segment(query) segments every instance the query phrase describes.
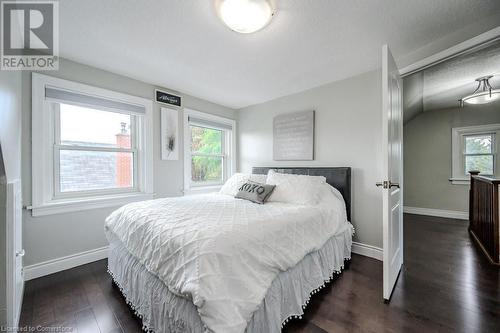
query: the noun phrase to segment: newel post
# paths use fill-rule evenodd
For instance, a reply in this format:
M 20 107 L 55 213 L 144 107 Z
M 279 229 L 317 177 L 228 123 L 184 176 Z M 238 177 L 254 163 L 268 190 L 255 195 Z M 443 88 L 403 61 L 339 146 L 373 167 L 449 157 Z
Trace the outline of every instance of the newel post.
M 469 230 L 474 220 L 473 212 L 474 204 L 474 200 L 475 180 L 475 176 L 479 175 L 480 171 L 476 170 L 471 170 L 467 172 L 470 174 L 470 179 L 469 200 Z

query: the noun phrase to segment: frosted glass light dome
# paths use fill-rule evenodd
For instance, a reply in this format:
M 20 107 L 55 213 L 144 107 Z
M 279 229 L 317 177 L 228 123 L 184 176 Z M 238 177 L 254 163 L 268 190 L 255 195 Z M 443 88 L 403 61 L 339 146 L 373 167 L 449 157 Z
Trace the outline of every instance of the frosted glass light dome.
M 500 89 L 493 89 L 488 81 L 494 76 L 489 75 L 475 79 L 477 83 L 478 81 L 478 85 L 476 89 L 472 94 L 465 97 L 460 100 L 462 107 L 464 103 L 471 104 L 486 104 L 494 101 L 500 99 Z
M 218 14 L 221 19 L 230 29 L 240 33 L 253 33 L 265 27 L 270 21 L 273 15 L 273 8 L 268 0 L 218 0 L 216 3 L 216 7 Z

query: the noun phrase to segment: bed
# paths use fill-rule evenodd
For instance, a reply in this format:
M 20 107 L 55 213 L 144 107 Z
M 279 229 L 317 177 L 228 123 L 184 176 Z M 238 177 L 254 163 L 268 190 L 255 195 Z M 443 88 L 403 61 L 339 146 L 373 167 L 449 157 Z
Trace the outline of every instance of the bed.
M 334 195 L 340 200 L 326 199 L 316 206 L 299 205 L 277 202 L 260 205 L 221 194 L 212 194 L 152 200 L 127 205 L 113 212 L 106 220 L 105 231 L 110 244 L 108 271 L 129 305 L 142 320 L 144 330 L 156 332 L 249 332 L 256 333 L 280 332 L 283 325 L 291 318 L 300 318 L 312 295 L 340 273 L 350 259 L 353 229 L 350 223 L 350 168 L 277 168 L 255 167 L 253 174 L 267 174 L 269 170 L 287 174 L 296 174 L 326 177 L 326 183 L 335 188 Z

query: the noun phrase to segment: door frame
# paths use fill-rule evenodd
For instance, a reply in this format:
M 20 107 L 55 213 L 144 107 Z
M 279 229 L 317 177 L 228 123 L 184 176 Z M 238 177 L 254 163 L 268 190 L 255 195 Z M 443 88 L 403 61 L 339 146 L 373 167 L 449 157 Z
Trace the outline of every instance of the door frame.
M 497 42 L 500 40 L 500 26 L 499 26 L 455 45 L 432 55 L 417 61 L 399 70 L 399 74 L 403 78 L 410 75 L 458 56 L 489 44 Z M 402 154 L 401 159 L 401 176 L 404 180 L 404 160 Z M 385 228 L 383 228 L 383 239 L 387 237 Z M 404 197 L 402 192 L 401 205 L 404 205 Z M 404 242 L 404 237 L 402 237 L 402 241 L 401 250 L 403 250 Z M 402 149 L 404 152 L 404 143 L 402 143 Z M 385 300 L 385 302 L 389 302 L 390 298 Z M 383 260 L 386 260 L 384 252 Z M 404 128 L 402 131 L 402 136 L 404 133 Z M 399 277 L 399 275 L 397 276 L 396 283 Z M 385 152 L 382 158 L 385 158 Z M 404 86 L 400 88 L 404 90 Z M 404 263 L 404 255 L 403 257 L 403 265 Z M 404 106 L 403 108 L 403 114 L 404 112 Z M 384 277 L 384 283 L 386 283 Z

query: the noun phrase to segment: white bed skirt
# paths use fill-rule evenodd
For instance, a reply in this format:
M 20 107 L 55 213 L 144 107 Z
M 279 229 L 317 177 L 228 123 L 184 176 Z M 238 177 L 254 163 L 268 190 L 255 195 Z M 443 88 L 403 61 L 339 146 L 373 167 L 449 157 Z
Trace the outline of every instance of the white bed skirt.
M 303 314 L 311 296 L 321 288 L 344 268 L 344 260 L 350 260 L 353 230 L 351 224 L 345 231 L 329 239 L 320 250 L 308 254 L 295 266 L 287 271 L 280 273 L 273 282 L 258 310 L 254 314 L 246 329 L 246 333 L 280 333 L 283 325 L 292 317 L 299 317 Z M 193 303 L 188 299 L 180 297 L 170 292 L 160 279 L 145 269 L 141 263 L 127 251 L 118 239 L 111 240 L 108 264 L 108 270 L 116 284 L 120 289 L 129 305 L 142 320 L 144 330 L 159 333 L 181 333 L 190 332 L 194 333 L 209 332 L 203 324 Z

